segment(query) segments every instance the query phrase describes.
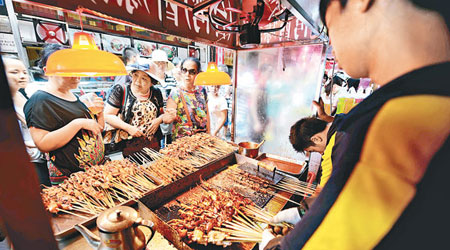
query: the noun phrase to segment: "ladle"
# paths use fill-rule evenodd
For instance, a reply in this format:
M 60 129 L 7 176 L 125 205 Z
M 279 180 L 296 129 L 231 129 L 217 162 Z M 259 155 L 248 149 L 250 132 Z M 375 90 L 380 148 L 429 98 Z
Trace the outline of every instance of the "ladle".
M 264 144 L 265 140 L 264 138 L 257 146 L 256 148 L 258 149 Z

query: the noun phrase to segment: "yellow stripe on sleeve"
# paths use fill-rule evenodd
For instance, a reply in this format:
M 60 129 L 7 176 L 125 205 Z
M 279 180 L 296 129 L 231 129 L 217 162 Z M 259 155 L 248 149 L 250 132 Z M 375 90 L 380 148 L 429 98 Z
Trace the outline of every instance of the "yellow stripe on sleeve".
M 323 188 L 330 177 L 333 169 L 331 155 L 332 157 L 332 150 L 335 144 L 335 139 L 336 133 L 334 133 L 330 139 L 325 149 L 324 153 L 322 157 L 321 168 L 322 166 L 322 172 L 320 181 L 319 186 Z
M 404 210 L 415 196 L 416 186 L 421 180 L 433 155 L 438 151 L 450 133 L 450 98 L 426 95 L 396 98 L 390 101 L 383 106 L 370 125 L 362 150 L 360 159 L 336 201 L 330 209 L 320 225 L 305 245 L 304 249 L 322 250 L 334 250 L 353 249 L 361 250 L 374 248 L 390 230 Z

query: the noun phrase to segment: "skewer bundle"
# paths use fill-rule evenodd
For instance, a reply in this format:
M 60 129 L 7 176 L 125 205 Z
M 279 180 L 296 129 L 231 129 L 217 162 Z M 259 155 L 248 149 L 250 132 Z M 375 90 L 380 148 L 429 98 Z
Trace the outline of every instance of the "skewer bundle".
M 274 186 L 270 181 L 248 173 L 242 170 L 231 168 L 229 173 L 230 173 L 234 182 L 245 187 L 252 189 L 259 193 L 271 195 L 292 203 L 297 205 L 301 204 L 297 202 L 283 196 L 275 192 Z
M 292 179 L 285 179 L 281 181 L 278 184 L 274 185 L 271 184 L 270 186 L 276 189 L 281 191 L 285 191 L 294 194 L 304 196 L 310 196 L 314 194 L 316 190 L 316 185 L 301 181 Z
M 127 160 L 106 162 L 106 164 L 93 166 L 83 172 L 82 171 L 72 174 L 69 178 L 59 185 L 46 188 L 43 189 L 41 195 L 45 206 L 51 213 L 63 212 L 85 218 L 84 216 L 72 213 L 77 212 L 95 215 L 103 211 L 127 200 L 140 198 L 146 193 L 158 187 L 153 181 L 152 174 Z
M 252 202 L 233 190 L 219 190 L 203 183 L 202 187 L 207 190 L 206 194 L 195 196 L 193 201 L 188 204 L 181 204 L 181 209 L 178 210 L 180 219 L 173 219 L 167 223 L 177 231 L 181 238 L 184 238 L 188 243 L 195 242 L 206 245 L 210 243 L 217 245 L 230 245 L 232 239 L 225 239 L 232 234 L 234 229 L 245 229 L 238 227 L 244 222 L 240 216 L 239 208 L 243 207 L 252 203 Z
M 234 151 L 234 147 L 222 140 L 216 137 L 210 135 L 206 133 L 199 133 L 191 136 L 182 137 L 178 139 L 171 144 L 167 145 L 167 147 L 161 150 L 161 153 L 167 156 L 173 156 L 182 160 L 187 160 L 191 161 L 193 166 L 199 167 L 203 165 L 226 155 Z
M 250 206 L 250 205 L 243 208 L 243 211 L 246 215 L 255 220 L 272 226 L 286 226 L 292 228 L 294 226 L 290 224 L 285 222 L 281 223 L 273 223 L 269 221 L 275 216 L 275 215 L 268 212 L 256 206 Z
M 234 151 L 234 149 L 231 145 L 220 139 L 205 133 L 201 133 L 181 138 L 170 144 L 165 148 L 161 150 L 161 153 L 149 148 L 145 148 L 129 157 L 129 160 L 139 165 L 142 164 L 147 167 L 147 170 L 167 184 L 175 181 L 195 171 L 199 168 L 210 162 L 220 158 Z
M 245 187 L 247 187 L 261 193 L 266 194 L 270 191 L 274 191 L 274 189 L 270 187 L 271 182 L 267 180 L 257 176 L 251 174 L 244 171 L 243 170 L 232 167 L 231 167 L 227 170 L 230 175 L 233 181 L 234 181 Z
M 230 222 L 228 221 L 223 223 L 221 228 L 216 228 L 216 230 L 229 234 L 225 239 L 229 242 L 261 242 L 262 239 L 263 227 L 253 220 L 247 216 L 237 208 L 235 208 L 239 215 L 233 216 L 233 220 Z

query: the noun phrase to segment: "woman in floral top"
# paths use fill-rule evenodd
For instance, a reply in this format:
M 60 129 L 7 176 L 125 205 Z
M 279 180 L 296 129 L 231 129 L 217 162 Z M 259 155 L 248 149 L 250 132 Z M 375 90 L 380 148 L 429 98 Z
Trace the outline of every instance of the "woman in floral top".
M 174 140 L 181 137 L 194 134 L 200 132 L 209 132 L 209 116 L 207 106 L 207 96 L 205 88 L 193 85 L 195 78 L 200 71 L 200 63 L 198 59 L 190 57 L 181 62 L 182 84 L 176 89 L 172 91 L 167 101 L 167 111 L 170 115 L 167 120 L 163 121 L 166 123 L 174 122 L 173 131 L 172 135 Z

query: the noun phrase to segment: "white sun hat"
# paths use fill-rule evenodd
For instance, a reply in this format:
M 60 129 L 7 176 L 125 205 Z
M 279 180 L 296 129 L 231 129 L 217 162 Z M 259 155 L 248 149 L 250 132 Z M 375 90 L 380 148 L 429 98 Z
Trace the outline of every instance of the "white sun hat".
M 152 61 L 156 62 L 158 61 L 169 62 L 167 54 L 165 51 L 157 49 L 158 50 L 154 50 L 151 55 Z

